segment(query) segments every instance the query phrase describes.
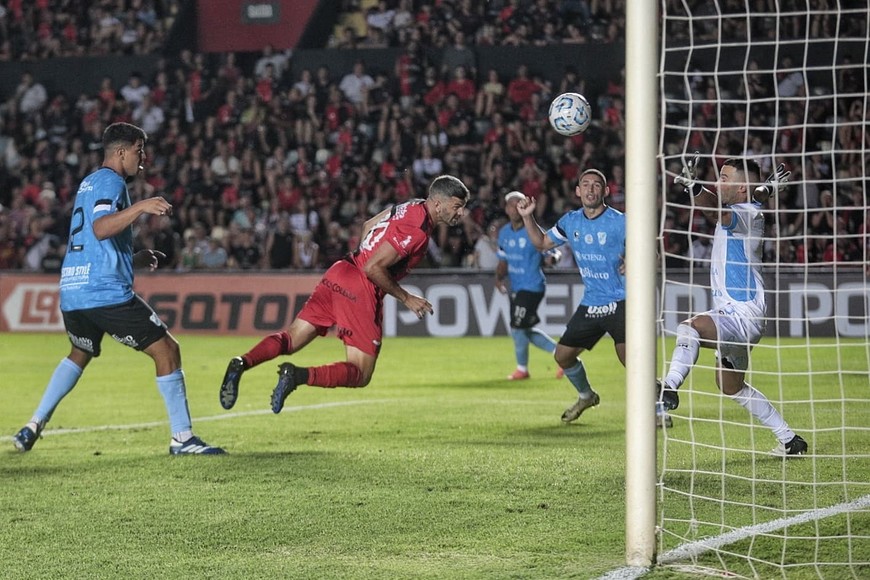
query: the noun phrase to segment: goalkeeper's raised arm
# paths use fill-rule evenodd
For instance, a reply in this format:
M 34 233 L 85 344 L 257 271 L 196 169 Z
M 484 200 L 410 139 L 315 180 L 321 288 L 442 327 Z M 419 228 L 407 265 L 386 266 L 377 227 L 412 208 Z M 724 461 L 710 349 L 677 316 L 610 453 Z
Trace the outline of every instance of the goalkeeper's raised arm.
M 696 150 L 691 159 L 684 161 L 683 167 L 681 173 L 675 177 L 674 182 L 679 185 L 682 185 L 686 193 L 691 195 L 694 205 L 699 206 L 708 220 L 714 223 L 719 221 L 719 215 L 720 201 L 717 195 L 701 183 L 699 179 L 700 153 Z
M 792 172 L 786 170 L 785 165 L 781 164 L 768 176 L 764 182 L 760 182 L 760 171 L 756 162 L 750 159 L 741 160 L 729 159 L 722 165 L 733 167 L 737 172 L 720 172 L 715 192 L 703 185 L 698 178 L 699 173 L 700 153 L 696 151 L 691 159 L 685 162 L 681 174 L 674 178 L 674 182 L 684 187 L 684 191 L 692 196 L 694 205 L 700 207 L 705 216 L 712 222 L 720 222 L 727 227 L 730 223 L 731 217 L 729 213 L 722 214 L 719 207 L 752 201 L 762 204 L 785 187 Z M 735 194 L 723 197 L 720 187 L 721 183 L 733 182 L 735 178 L 742 179 L 741 187 L 729 189 Z

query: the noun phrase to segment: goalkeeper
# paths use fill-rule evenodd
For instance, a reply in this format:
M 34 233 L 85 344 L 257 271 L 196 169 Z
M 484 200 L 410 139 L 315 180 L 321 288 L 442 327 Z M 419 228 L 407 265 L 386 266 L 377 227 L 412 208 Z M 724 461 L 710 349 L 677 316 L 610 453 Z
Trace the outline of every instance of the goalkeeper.
M 697 152 L 675 180 L 693 196 L 694 202 L 711 222 L 716 223 L 711 260 L 711 290 L 714 308 L 685 320 L 678 327 L 676 344 L 667 374 L 658 384 L 660 405 L 666 410 L 676 409 L 679 403 L 678 390 L 698 359 L 700 347 L 716 349 L 717 361 L 716 381 L 720 390 L 743 407 L 761 423 L 770 429 L 780 443 L 771 453 L 782 456 L 798 456 L 806 453 L 808 446 L 805 440 L 792 431 L 781 415 L 761 392 L 744 381 L 752 347 L 759 342 L 765 327 L 765 301 L 763 281 L 760 271 L 764 220 L 760 204 L 784 186 L 790 174 L 781 164 L 762 185 L 753 188 L 752 184 L 760 183 L 760 169 L 754 161 L 734 158 L 725 161 L 720 171 L 715 194 L 696 180 L 699 156 Z

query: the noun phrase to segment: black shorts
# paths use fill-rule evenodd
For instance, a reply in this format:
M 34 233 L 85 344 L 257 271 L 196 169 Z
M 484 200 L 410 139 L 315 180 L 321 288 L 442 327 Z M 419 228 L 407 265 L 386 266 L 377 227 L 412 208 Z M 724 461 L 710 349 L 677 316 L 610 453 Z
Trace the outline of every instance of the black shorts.
M 619 301 L 601 306 L 580 306 L 570 320 L 564 333 L 558 343 L 568 347 L 591 350 L 606 332 L 610 334 L 615 344 L 625 344 L 625 301 Z
M 97 358 L 101 352 L 101 341 L 104 334 L 108 334 L 117 341 L 140 351 L 144 350 L 167 334 L 167 327 L 149 305 L 137 295 L 132 299 L 124 304 L 62 312 L 65 327 L 70 341 L 75 347 Z
M 544 296 L 544 292 L 534 292 L 523 290 L 510 294 L 510 327 L 520 329 L 528 329 L 534 327 L 540 320 L 537 314 L 538 307 Z

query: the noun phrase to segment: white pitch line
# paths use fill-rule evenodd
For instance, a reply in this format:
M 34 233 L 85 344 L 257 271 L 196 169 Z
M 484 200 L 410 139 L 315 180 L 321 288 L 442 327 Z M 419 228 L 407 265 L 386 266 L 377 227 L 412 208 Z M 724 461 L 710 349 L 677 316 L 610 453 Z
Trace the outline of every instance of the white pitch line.
M 870 495 L 866 495 L 849 502 L 841 503 L 825 508 L 805 512 L 792 516 L 737 529 L 722 535 L 703 539 L 679 546 L 661 555 L 658 560 L 658 564 L 670 564 L 694 558 L 705 553 L 747 538 L 760 534 L 772 532 L 789 526 L 814 521 L 849 512 L 864 510 L 870 508 Z M 602 576 L 597 580 L 634 580 L 641 577 L 652 569 L 648 567 L 624 567 L 610 572 Z
M 124 425 L 107 425 L 77 428 L 66 428 L 48 429 L 42 432 L 40 436 L 46 436 L 107 431 L 117 431 L 154 428 L 168 425 L 168 420 Z M 302 406 L 285 407 L 282 412 L 294 412 L 375 403 L 382 403 L 395 401 L 399 399 L 376 399 L 374 400 L 362 400 L 325 403 Z M 197 423 L 207 421 L 212 421 L 250 416 L 267 415 L 272 413 L 270 409 L 228 413 L 206 417 L 193 418 L 192 422 Z M 541 404 L 541 402 L 521 400 L 513 401 L 503 400 L 497 402 L 507 404 L 522 404 L 526 403 Z M 12 441 L 13 436 L 0 436 L 0 441 Z M 489 405 L 493 401 L 487 401 Z
M 154 428 L 168 425 L 168 421 L 154 421 L 149 422 L 121 425 L 104 425 L 91 427 L 47 429 L 40 435 L 45 436 L 75 434 L 108 431 L 119 431 Z M 282 413 L 286 413 L 365 404 L 389 402 L 388 398 L 378 400 L 363 400 L 332 402 L 301 406 L 291 406 L 283 408 Z M 193 423 L 222 420 L 243 417 L 272 414 L 271 409 L 226 413 L 205 417 L 194 418 Z M 12 441 L 12 436 L 2 437 L 3 440 Z

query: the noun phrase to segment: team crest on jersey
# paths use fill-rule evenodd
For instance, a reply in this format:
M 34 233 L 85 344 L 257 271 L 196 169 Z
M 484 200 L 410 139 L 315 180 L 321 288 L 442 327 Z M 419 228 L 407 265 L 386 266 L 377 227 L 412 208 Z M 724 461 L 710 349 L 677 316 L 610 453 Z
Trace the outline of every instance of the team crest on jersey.
M 518 243 L 521 249 L 524 249 L 526 246 L 526 242 L 528 241 L 524 238 L 522 238 L 518 240 Z
M 599 245 L 605 245 L 606 243 L 607 236 L 606 232 L 598 232 L 597 237 L 598 235 L 598 241 Z
M 587 244 L 592 244 L 593 242 L 593 236 L 590 234 L 586 234 L 584 238 L 584 242 Z
M 412 239 L 410 235 L 409 235 L 399 243 L 400 247 L 405 248 L 409 245 Z

